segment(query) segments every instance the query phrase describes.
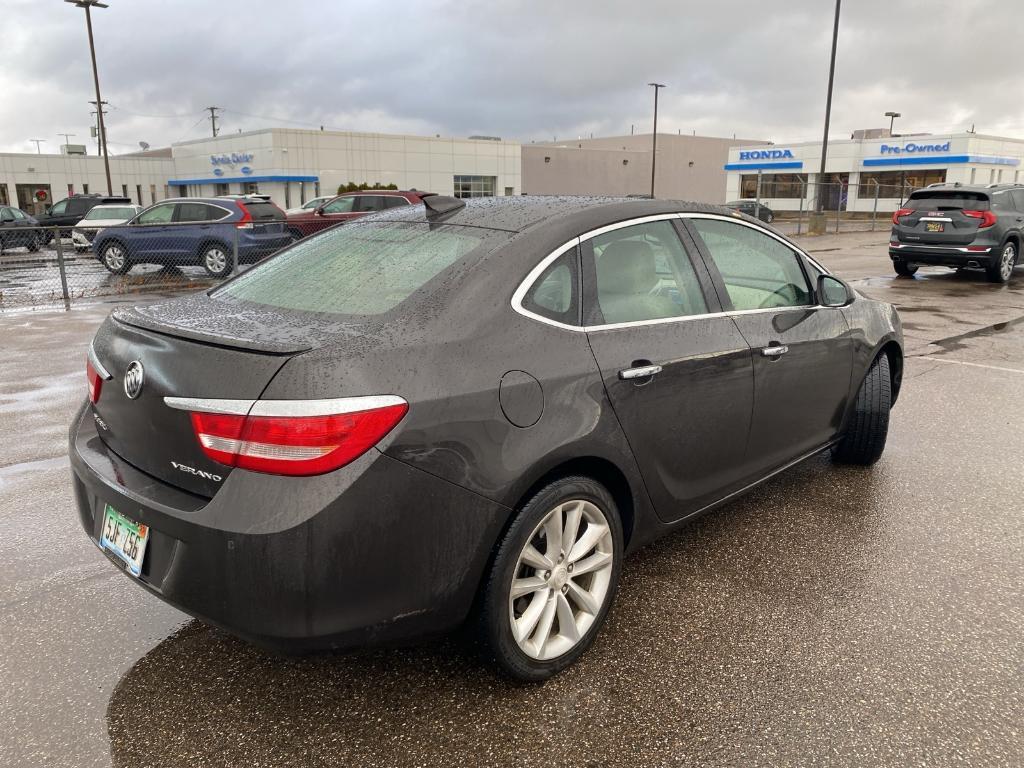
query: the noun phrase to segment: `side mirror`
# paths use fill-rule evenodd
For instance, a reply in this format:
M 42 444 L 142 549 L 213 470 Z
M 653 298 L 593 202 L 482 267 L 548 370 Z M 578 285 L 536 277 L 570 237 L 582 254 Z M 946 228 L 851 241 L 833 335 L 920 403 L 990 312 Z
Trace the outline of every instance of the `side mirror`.
M 322 206 L 317 206 L 314 211 L 314 215 L 321 216 L 325 215 L 324 214 L 324 207 Z
M 819 276 L 817 283 L 817 291 L 819 304 L 826 307 L 840 307 L 845 306 L 852 302 L 855 295 L 852 288 L 843 281 L 831 275 L 824 274 Z

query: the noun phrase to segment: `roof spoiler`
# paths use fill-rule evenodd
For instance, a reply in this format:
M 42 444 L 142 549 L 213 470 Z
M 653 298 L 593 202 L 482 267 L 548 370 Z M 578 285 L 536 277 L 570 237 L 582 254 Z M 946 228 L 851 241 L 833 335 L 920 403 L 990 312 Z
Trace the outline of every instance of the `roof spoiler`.
M 421 199 L 427 210 L 426 215 L 428 219 L 434 219 L 454 212 L 465 207 L 465 201 L 457 198 L 435 194 Z

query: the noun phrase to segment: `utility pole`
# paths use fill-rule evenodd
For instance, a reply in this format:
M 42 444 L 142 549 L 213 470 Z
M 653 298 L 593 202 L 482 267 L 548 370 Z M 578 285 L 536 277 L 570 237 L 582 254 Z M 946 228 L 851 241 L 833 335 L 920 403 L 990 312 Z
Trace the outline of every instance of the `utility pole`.
M 108 195 L 112 195 L 112 186 L 106 137 L 102 105 L 106 104 L 101 97 L 95 51 L 94 39 L 91 21 L 91 7 L 104 8 L 110 7 L 99 0 L 64 0 L 69 3 L 85 10 L 91 60 L 93 70 L 99 128 L 99 137 L 104 163 Z
M 654 200 L 655 194 L 656 151 L 657 139 L 657 122 L 658 100 L 658 93 L 661 88 L 668 87 L 664 84 L 656 83 L 648 83 L 648 85 L 654 88 L 654 120 L 652 136 L 652 164 L 651 187 L 650 197 Z
M 41 143 L 45 143 L 45 139 L 29 139 L 30 142 L 32 142 L 36 143 L 37 149 L 37 154 L 41 154 L 41 150 L 40 147 Z
M 215 106 L 209 106 L 205 108 L 210 112 L 210 118 L 212 130 L 212 135 L 215 139 L 218 135 L 217 122 L 217 117 L 216 112 L 222 109 L 222 108 Z
M 90 113 L 96 117 L 97 154 L 105 155 L 105 141 L 103 127 L 104 126 L 103 117 L 108 113 L 104 107 L 109 103 L 105 101 L 100 102 L 92 101 L 87 102 L 97 108 Z
M 811 218 L 809 229 L 809 234 L 823 234 L 825 226 L 824 205 L 824 181 L 825 175 L 830 117 L 833 89 L 841 0 L 836 0 L 827 92 L 821 159 L 814 213 Z

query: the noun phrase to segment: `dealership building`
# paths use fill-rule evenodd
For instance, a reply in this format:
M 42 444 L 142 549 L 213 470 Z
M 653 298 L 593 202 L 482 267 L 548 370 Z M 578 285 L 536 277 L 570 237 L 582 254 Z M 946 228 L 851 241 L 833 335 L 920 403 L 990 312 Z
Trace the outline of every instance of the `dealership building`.
M 864 212 L 896 210 L 912 189 L 943 182 L 970 184 L 1024 183 L 1024 141 L 971 133 L 891 136 L 886 129 L 857 131 L 851 140 L 829 141 L 825 170 L 825 209 Z M 732 147 L 725 166 L 727 199 L 760 199 L 767 207 L 780 211 L 807 210 L 812 207 L 821 164 L 821 142 Z
M 463 197 L 521 194 L 521 144 L 492 137 L 446 138 L 273 128 L 178 143 L 168 148 L 109 157 L 113 191 L 145 206 L 169 197 L 256 193 L 267 194 L 282 207 L 296 207 L 314 197 L 334 193 L 342 183 L 394 185 L 401 189 L 416 189 Z M 73 154 L 0 154 L 0 205 L 15 205 L 29 211 L 76 193 L 107 193 L 102 157 Z

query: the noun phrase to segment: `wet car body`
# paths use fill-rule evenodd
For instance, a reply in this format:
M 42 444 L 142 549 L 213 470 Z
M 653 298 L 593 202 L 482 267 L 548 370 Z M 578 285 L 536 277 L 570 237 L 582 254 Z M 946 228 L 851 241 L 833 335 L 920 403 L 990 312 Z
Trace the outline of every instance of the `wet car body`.
M 627 553 L 837 441 L 851 415 L 854 396 L 873 361 L 885 354 L 892 364 L 894 390 L 899 387 L 902 335 L 893 308 L 854 294 L 844 306 L 813 305 L 745 312 L 729 311 L 719 277 L 707 268 L 693 222 L 739 223 L 784 244 L 782 237 L 726 209 L 678 202 L 573 198 L 480 200 L 428 221 L 421 206 L 387 212 L 292 246 L 324 244 L 356 227 L 392 226 L 471 233 L 481 241 L 475 256 L 457 262 L 389 312 L 359 317 L 281 310 L 211 292 L 164 304 L 114 312 L 96 335 L 89 359 L 105 377 L 97 403 L 84 402 L 71 427 L 70 452 L 81 525 L 98 542 L 107 504 L 151 529 L 139 583 L 171 604 L 259 644 L 292 651 L 401 641 L 449 631 L 468 616 L 497 542 L 525 497 L 552 477 L 579 472 L 598 478 L 614 496 L 623 520 Z M 188 414 L 167 401 L 241 403 L 242 407 L 395 395 L 408 403 L 408 412 L 378 443 L 338 470 L 306 477 L 287 477 L 220 465 L 199 452 Z M 653 221 L 673 230 L 692 259 L 709 312 L 664 323 L 599 322 L 590 314 L 590 288 L 584 287 L 567 324 L 542 317 L 523 304 L 523 292 L 564 255 L 576 258 L 588 286 L 588 240 L 594 232 Z M 148 381 L 134 400 L 126 394 L 126 372 L 135 360 L 144 365 Z M 656 375 L 624 380 L 622 370 L 653 361 L 664 366 Z M 782 341 L 789 347 L 788 360 L 761 353 Z M 791 245 L 809 275 L 825 271 Z

